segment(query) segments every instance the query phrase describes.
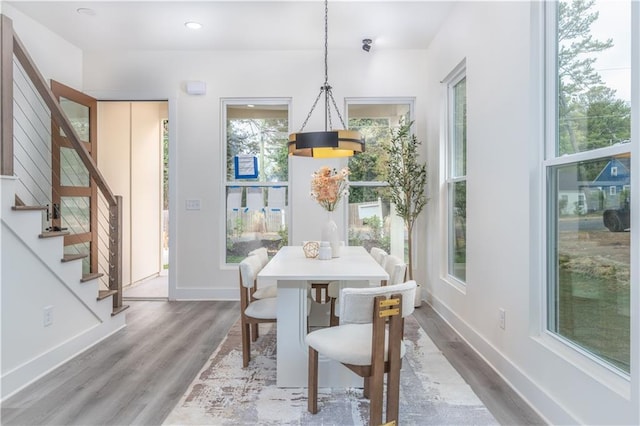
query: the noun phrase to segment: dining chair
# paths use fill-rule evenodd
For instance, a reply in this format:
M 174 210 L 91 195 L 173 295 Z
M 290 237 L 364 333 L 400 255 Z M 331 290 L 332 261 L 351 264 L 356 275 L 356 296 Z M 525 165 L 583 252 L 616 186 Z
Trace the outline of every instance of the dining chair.
M 329 287 L 334 287 L 338 285 L 338 282 L 334 281 L 324 281 L 318 282 L 314 281 L 310 283 L 313 294 L 315 302 L 323 304 L 332 302 L 329 294 Z M 343 246 L 345 245 L 345 241 L 340 241 L 340 245 Z
M 251 292 L 251 297 L 254 299 L 263 299 L 277 296 L 277 286 L 273 285 L 269 285 L 265 286 L 259 288 L 256 281 L 256 284 Z M 261 268 L 265 266 L 269 262 L 268 251 L 264 246 L 248 252 L 249 256 L 253 255 L 258 256 L 262 264 Z
M 264 299 L 277 296 L 277 285 L 272 285 L 264 286 L 259 288 L 256 280 L 254 280 L 254 286 L 249 290 L 251 301 L 254 301 L 260 299 Z M 249 252 L 247 256 L 257 256 L 260 260 L 261 265 L 260 270 L 269 262 L 268 252 L 265 247 L 260 247 Z M 259 336 L 259 328 L 257 323 L 251 325 L 251 340 L 255 342 Z
M 277 314 L 277 298 L 273 297 L 261 299 L 252 300 L 250 291 L 254 288 L 258 272 L 262 269 L 262 263 L 259 256 L 255 255 L 249 255 L 239 263 L 239 269 L 240 297 L 241 319 L 241 327 L 243 362 L 243 367 L 247 367 L 250 360 L 250 344 L 251 340 L 256 341 L 258 337 L 257 328 L 258 324 L 263 323 L 271 323 L 276 322 Z M 250 328 L 254 328 L 253 334 Z
M 378 247 L 371 247 L 370 252 L 371 256 L 383 267 L 385 259 L 388 254 L 386 251 Z
M 382 286 L 388 285 L 392 285 L 404 282 L 406 273 L 407 266 L 405 262 L 400 258 L 394 255 L 387 255 L 384 260 L 383 267 L 389 276 L 389 280 L 383 280 L 381 283 Z
M 313 331 L 306 336 L 305 341 L 309 347 L 308 382 L 308 411 L 315 415 L 318 411 L 318 354 L 340 363 L 364 379 L 364 396 L 370 399 L 370 425 L 382 425 L 382 414 L 384 387 L 384 374 L 387 373 L 386 406 L 386 424 L 398 421 L 399 407 L 399 392 L 401 361 L 406 351 L 403 340 L 404 318 L 413 312 L 416 281 L 409 281 L 404 283 L 380 287 L 358 288 L 346 288 L 341 291 L 340 325 Z
M 389 276 L 389 280 L 382 280 L 380 284 L 382 286 L 397 284 L 401 283 L 405 281 L 406 270 L 407 266 L 403 260 L 396 256 L 386 254 L 384 257 L 384 262 L 383 267 Z M 340 301 L 339 296 L 339 288 L 338 283 L 333 283 L 328 286 L 327 292 L 329 296 L 331 305 L 330 310 L 330 315 L 329 320 L 330 326 L 336 326 L 339 322 L 339 315 L 340 309 L 339 305 Z

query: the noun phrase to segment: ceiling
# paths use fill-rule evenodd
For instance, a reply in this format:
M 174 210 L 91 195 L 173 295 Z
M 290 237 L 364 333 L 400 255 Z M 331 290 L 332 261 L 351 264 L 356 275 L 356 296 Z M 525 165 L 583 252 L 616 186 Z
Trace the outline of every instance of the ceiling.
M 68 41 L 85 51 L 133 49 L 170 50 L 281 50 L 322 49 L 324 45 L 324 2 L 320 0 L 250 1 L 241 0 L 229 1 L 103 1 L 97 0 L 73 1 L 51 1 L 3 0 L 9 5 L 42 24 Z M 363 38 L 373 38 L 372 54 L 378 49 L 425 49 L 453 7 L 456 1 L 409 1 L 389 0 L 385 1 L 333 0 L 328 5 L 329 49 L 361 49 Z M 188 21 L 197 21 L 204 26 L 198 30 L 188 30 L 183 23 Z M 79 8 L 88 8 L 90 13 L 78 13 Z

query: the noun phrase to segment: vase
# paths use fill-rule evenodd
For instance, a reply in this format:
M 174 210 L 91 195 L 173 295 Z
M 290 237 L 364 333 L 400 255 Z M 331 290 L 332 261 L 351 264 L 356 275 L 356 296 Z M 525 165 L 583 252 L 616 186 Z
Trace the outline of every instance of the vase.
M 335 258 L 340 256 L 340 241 L 339 237 L 338 228 L 336 222 L 332 218 L 330 213 L 327 221 L 324 225 L 322 229 L 322 241 L 328 241 L 331 247 L 332 257 Z

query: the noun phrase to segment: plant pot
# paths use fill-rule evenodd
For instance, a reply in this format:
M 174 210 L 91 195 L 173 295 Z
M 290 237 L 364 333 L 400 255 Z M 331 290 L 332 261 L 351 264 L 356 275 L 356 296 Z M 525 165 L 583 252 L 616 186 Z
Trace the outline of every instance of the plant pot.
M 417 284 L 415 296 L 414 301 L 414 307 L 416 308 L 420 307 L 422 302 L 422 298 L 421 285 L 419 284 Z

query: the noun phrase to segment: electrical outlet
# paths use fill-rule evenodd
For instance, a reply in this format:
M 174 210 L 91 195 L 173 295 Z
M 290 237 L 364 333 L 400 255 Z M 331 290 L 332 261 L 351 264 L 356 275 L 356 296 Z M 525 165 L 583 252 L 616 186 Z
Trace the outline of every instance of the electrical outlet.
M 499 324 L 500 328 L 504 330 L 505 329 L 506 317 L 506 313 L 504 309 L 500 308 L 499 311 Z
M 186 200 L 186 210 L 200 210 L 200 204 L 201 204 L 199 199 L 188 199 L 190 200 Z
M 53 306 L 49 305 L 49 306 L 44 307 L 43 314 L 43 323 L 44 327 L 52 326 L 53 322 Z

